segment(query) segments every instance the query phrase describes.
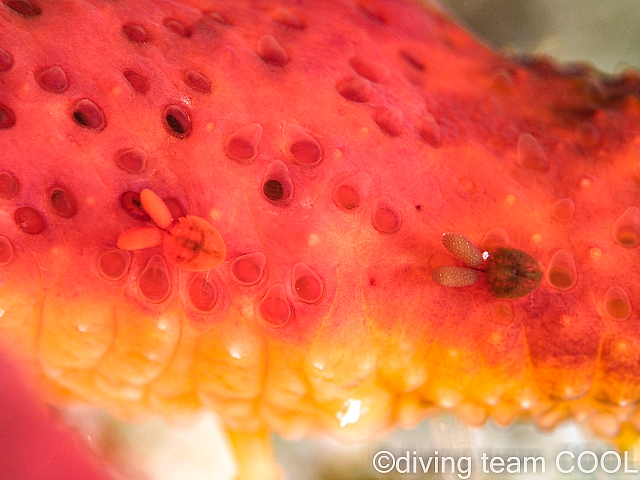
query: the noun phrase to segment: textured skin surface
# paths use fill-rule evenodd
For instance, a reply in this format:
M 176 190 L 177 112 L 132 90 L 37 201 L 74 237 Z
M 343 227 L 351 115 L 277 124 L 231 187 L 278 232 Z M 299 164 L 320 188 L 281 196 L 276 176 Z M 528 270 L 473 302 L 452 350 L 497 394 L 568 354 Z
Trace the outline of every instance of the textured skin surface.
M 181 415 L 205 406 L 219 413 L 229 428 L 243 469 L 269 466 L 265 432 L 272 430 L 293 438 L 320 430 L 346 441 L 365 439 L 397 425 L 411 425 L 438 409 L 449 409 L 474 426 L 491 417 L 501 424 L 528 417 L 545 429 L 574 414 L 607 439 L 636 435 L 640 394 L 638 305 L 640 217 L 639 205 L 640 83 L 635 72 L 609 79 L 583 67 L 558 67 L 546 61 L 513 61 L 495 55 L 436 12 L 409 2 L 179 2 L 43 1 L 6 0 L 0 10 L 0 124 L 0 329 L 2 341 L 38 376 L 52 401 L 98 403 L 121 415 Z M 116 248 L 118 235 L 133 227 L 154 226 L 134 196 L 148 187 L 166 201 L 175 218 L 192 215 L 208 220 L 222 235 L 227 251 L 225 263 L 208 273 L 193 273 L 174 265 L 159 246 L 129 253 Z M 483 251 L 505 246 L 531 254 L 545 274 L 534 292 L 518 299 L 498 299 L 490 293 L 482 264 L 475 286 L 446 289 L 433 280 L 432 270 L 444 266 L 467 267 L 444 249 L 440 237 L 448 231 L 462 234 Z

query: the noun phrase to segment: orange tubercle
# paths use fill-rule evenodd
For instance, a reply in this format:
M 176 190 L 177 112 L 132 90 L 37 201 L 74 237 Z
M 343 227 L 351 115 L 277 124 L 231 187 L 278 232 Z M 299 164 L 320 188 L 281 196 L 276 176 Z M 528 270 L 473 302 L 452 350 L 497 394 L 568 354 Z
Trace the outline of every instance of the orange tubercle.
M 138 250 L 153 247 L 162 244 L 164 237 L 163 231 L 155 227 L 134 227 L 120 234 L 117 242 L 118 248 L 125 250 Z
M 168 229 L 173 222 L 172 214 L 166 204 L 156 193 L 149 189 L 143 189 L 139 196 L 144 209 L 158 226 L 163 229 Z

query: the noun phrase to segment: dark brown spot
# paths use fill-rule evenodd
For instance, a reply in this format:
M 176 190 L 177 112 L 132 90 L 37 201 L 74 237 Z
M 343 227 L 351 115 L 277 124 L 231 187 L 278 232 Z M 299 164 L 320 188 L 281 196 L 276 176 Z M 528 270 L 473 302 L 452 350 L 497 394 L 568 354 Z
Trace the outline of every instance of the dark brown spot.
M 15 123 L 15 116 L 12 110 L 4 104 L 0 104 L 0 128 L 8 128 L 12 127 Z
M 537 288 L 542 279 L 542 273 L 535 259 L 525 252 L 514 248 L 501 247 L 491 252 L 486 262 L 485 279 L 491 293 L 498 298 L 516 299 L 527 295 Z
M 275 180 L 268 180 L 263 186 L 263 191 L 265 195 L 268 199 L 273 201 L 277 201 L 281 200 L 284 194 L 284 189 L 282 185 L 279 181 Z
M 127 214 L 134 218 L 139 220 L 146 221 L 150 220 L 150 218 L 142 206 L 139 193 L 128 191 L 121 195 L 120 201 L 123 208 Z
M 106 121 L 102 111 L 93 101 L 86 99 L 81 99 L 75 103 L 72 109 L 72 115 L 75 123 L 84 128 L 97 131 L 102 131 L 106 126 Z
M 126 70 L 123 74 L 125 78 L 130 85 L 133 89 L 140 93 L 145 93 L 149 90 L 149 86 L 148 82 L 146 78 L 140 74 L 132 70 Z
M 24 16 L 36 16 L 41 13 L 41 9 L 36 5 L 32 2 L 27 0 L 4 0 L 4 3 L 7 7 Z
M 163 115 L 164 125 L 169 133 L 178 138 L 185 138 L 191 133 L 191 121 L 189 115 L 185 109 L 177 105 L 170 105 L 165 108 Z
M 265 198 L 275 205 L 284 206 L 290 202 L 293 196 L 293 184 L 291 180 L 289 171 L 284 163 L 278 160 L 271 163 L 268 169 L 262 184 L 262 191 Z
M 64 189 L 56 187 L 50 191 L 50 199 L 51 205 L 56 214 L 65 218 L 71 218 L 77 214 L 77 203 L 73 195 L 65 191 Z
M 149 38 L 148 34 L 144 28 L 140 25 L 133 24 L 123 25 L 123 31 L 129 40 L 135 43 L 142 44 L 148 42 Z
M 14 220 L 21 230 L 29 234 L 37 234 L 43 231 L 45 227 L 44 219 L 38 211 L 31 207 L 19 207 L 14 214 Z

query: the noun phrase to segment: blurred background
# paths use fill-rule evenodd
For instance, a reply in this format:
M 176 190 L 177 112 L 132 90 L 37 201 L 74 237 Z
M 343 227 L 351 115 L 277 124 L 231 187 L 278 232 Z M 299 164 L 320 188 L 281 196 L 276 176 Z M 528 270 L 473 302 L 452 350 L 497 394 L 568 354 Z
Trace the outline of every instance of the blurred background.
M 610 73 L 617 73 L 629 67 L 640 68 L 640 1 L 634 0 L 438 0 L 443 8 L 450 12 L 480 38 L 497 48 L 512 51 L 550 54 L 563 61 L 588 61 L 601 70 Z

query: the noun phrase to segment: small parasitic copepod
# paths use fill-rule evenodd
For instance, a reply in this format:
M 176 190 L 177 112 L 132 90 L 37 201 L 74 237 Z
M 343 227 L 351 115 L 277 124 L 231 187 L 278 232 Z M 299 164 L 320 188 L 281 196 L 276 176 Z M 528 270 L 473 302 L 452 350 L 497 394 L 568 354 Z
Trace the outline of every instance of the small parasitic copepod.
M 197 272 L 207 271 L 217 267 L 224 261 L 226 254 L 226 247 L 221 235 L 217 229 L 203 218 L 191 214 L 174 220 L 167 205 L 156 193 L 149 189 L 144 189 L 140 194 L 140 199 L 142 206 L 157 226 L 153 227 L 134 227 L 122 233 L 118 239 L 118 247 L 125 250 L 135 250 L 157 246 L 163 244 L 165 255 L 168 261 L 185 270 Z
M 458 259 L 465 263 L 469 267 L 451 266 L 440 266 L 433 269 L 432 274 L 434 281 L 444 287 L 461 287 L 474 285 L 478 282 L 481 273 L 484 273 L 485 281 L 490 293 L 496 298 L 515 299 L 523 297 L 534 291 L 542 281 L 542 272 L 536 260 L 529 254 L 521 250 L 509 247 L 499 246 L 482 252 L 468 239 L 461 234 L 453 233 L 443 233 L 442 238 L 442 243 L 445 248 Z

